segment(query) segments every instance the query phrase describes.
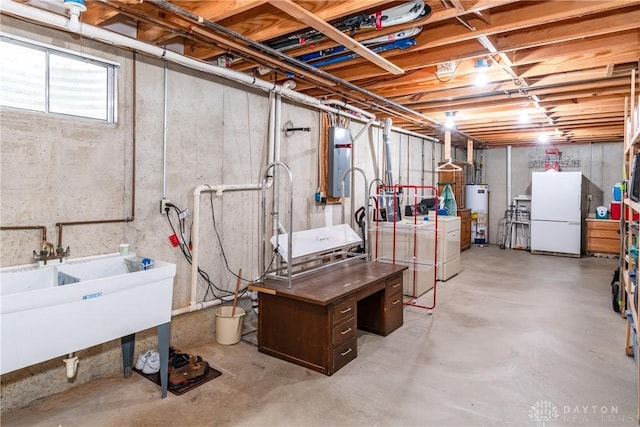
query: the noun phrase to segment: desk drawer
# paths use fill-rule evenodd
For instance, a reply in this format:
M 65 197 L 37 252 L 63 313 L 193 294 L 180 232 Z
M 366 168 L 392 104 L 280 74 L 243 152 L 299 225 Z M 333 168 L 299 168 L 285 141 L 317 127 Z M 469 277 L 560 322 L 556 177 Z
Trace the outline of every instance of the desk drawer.
M 403 286 L 403 277 L 401 273 L 397 275 L 386 279 L 386 298 L 390 298 L 398 293 L 401 293 Z
M 403 297 L 402 293 L 398 293 L 390 297 L 386 298 L 385 305 L 386 316 L 385 335 L 386 335 L 392 332 L 403 324 Z
M 357 323 L 355 316 L 345 322 L 338 325 L 333 328 L 333 346 L 339 346 L 344 343 L 352 339 L 356 338 L 357 334 Z
M 334 349 L 333 354 L 333 358 L 332 365 L 333 367 L 332 372 L 335 372 L 344 366 L 352 360 L 356 358 L 357 354 L 357 339 L 353 337 L 353 339 L 338 347 Z
M 338 302 L 333 304 L 332 311 L 333 326 L 340 324 L 349 318 L 356 315 L 356 297 L 350 297 Z

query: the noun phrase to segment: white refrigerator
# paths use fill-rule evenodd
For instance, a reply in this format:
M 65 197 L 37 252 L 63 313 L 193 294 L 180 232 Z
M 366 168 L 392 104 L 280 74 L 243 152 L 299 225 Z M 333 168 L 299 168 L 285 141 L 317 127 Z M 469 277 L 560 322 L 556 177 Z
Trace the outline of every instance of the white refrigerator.
M 546 171 L 546 172 L 532 172 L 531 215 L 531 234 L 530 247 L 532 253 L 547 253 L 563 255 L 580 256 L 582 244 L 582 224 L 584 199 L 583 194 L 583 177 L 581 172 L 568 172 Z

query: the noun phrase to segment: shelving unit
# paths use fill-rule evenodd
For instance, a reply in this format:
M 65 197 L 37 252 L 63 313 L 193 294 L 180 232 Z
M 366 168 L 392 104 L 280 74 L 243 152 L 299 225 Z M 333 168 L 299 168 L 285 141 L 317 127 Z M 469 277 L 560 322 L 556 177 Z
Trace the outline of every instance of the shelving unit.
M 624 288 L 621 302 L 622 306 L 621 313 L 627 316 L 627 321 L 625 349 L 627 355 L 634 356 L 634 334 L 632 323 L 638 328 L 638 311 L 635 305 L 634 293 L 637 292 L 636 285 L 631 277 L 637 272 L 637 262 L 632 259 L 627 249 L 632 246 L 634 234 L 632 224 L 633 213 L 640 213 L 640 204 L 625 196 L 621 216 L 621 235 L 625 237 L 621 240 L 620 251 L 621 277 Z M 638 81 L 637 69 L 631 72 L 631 89 L 630 98 L 625 99 L 625 139 L 623 164 L 627 173 L 627 177 L 631 177 L 634 155 L 640 151 L 640 95 L 637 87 Z M 640 364 L 636 363 L 637 377 L 637 416 L 640 421 Z M 631 319 L 626 313 L 631 313 Z

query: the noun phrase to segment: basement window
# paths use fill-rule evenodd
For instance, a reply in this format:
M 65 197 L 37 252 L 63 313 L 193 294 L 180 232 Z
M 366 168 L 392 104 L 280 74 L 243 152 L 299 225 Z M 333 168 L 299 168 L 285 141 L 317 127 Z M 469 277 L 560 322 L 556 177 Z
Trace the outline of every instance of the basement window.
M 112 123 L 116 122 L 116 81 L 118 64 L 96 58 L 17 37 L 0 34 L 0 106 L 52 114 L 88 118 Z

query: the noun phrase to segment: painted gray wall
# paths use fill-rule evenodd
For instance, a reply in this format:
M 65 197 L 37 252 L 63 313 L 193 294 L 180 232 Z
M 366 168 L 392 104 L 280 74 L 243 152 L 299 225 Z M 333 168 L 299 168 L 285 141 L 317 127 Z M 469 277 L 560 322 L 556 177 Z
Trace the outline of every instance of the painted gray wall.
M 612 198 L 612 188 L 614 184 L 622 180 L 622 159 L 623 153 L 622 144 L 605 144 L 599 143 L 587 145 L 563 145 L 557 147 L 564 156 L 570 156 L 574 159 L 580 160 L 580 167 L 563 169 L 569 171 L 581 171 L 588 181 L 587 194 L 593 195 L 589 212 L 594 213 L 596 207 L 601 205 L 608 206 Z M 485 150 L 484 155 L 486 161 L 483 170 L 485 182 L 490 187 L 489 210 L 490 208 L 489 233 L 490 243 L 498 243 L 499 235 L 502 228 L 499 222 L 504 216 L 507 205 L 506 195 L 507 177 L 507 148 Z M 543 171 L 541 168 L 530 168 L 529 164 L 532 157 L 544 156 L 545 150 L 551 147 L 542 147 L 511 148 L 511 165 L 512 197 L 531 194 L 531 171 Z
M 28 24 L 2 15 L 1 22 L 5 32 L 92 55 L 119 63 L 118 80 L 119 91 L 118 122 L 113 124 L 6 109 L 0 109 L 0 180 L 0 220 L 3 226 L 46 225 L 49 241 L 57 241 L 56 222 L 119 219 L 131 216 L 133 128 L 135 119 L 135 221 L 128 223 L 70 226 L 63 228 L 63 246 L 69 245 L 73 258 L 115 252 L 121 242 L 127 242 L 136 254 L 175 263 L 178 269 L 174 283 L 173 308 L 187 307 L 190 299 L 190 266 L 178 249 L 169 244 L 170 227 L 165 216 L 159 214 L 159 200 L 166 195 L 177 207 L 193 209 L 193 189 L 200 184 L 259 184 L 267 157 L 269 94 L 198 72 L 143 56 L 137 55 L 135 83 L 133 79 L 134 53 L 65 33 Z M 260 203 L 259 191 L 201 196 L 200 267 L 208 272 L 216 286 L 231 291 L 235 288 L 235 279 L 227 269 L 213 226 L 212 209 L 230 270 L 236 272 L 241 267 L 245 278 L 255 279 L 261 274 L 258 262 Z M 294 178 L 294 231 L 340 223 L 340 205 L 317 206 L 313 198 L 317 188 L 320 111 L 284 102 L 282 108 L 282 124 L 290 121 L 297 127 L 311 127 L 311 131 L 282 135 L 281 158 L 292 170 Z M 76 353 L 81 358 L 76 381 L 68 383 L 62 361 L 55 359 L 1 376 L 3 413 L 100 376 L 121 376 L 120 341 L 112 341 Z M 441 143 L 423 142 L 420 138 L 392 133 L 393 174 L 396 182 L 430 185 L 434 183 L 433 165 L 441 160 Z M 214 308 L 175 317 L 171 327 L 171 344 L 184 349 L 197 340 L 214 339 Z M 365 170 L 368 180 L 383 176 L 385 162 L 382 147 L 382 130 L 372 126 L 354 145 L 354 165 Z M 40 245 L 40 234 L 35 231 L 2 231 L 0 246 L 2 266 L 29 264 L 32 251 Z M 167 74 L 166 190 L 163 178 L 163 116 L 165 69 Z M 156 345 L 154 329 L 136 335 L 136 355 Z M 364 183 L 357 177 L 355 198 L 363 196 Z M 354 120 L 349 126 L 354 137 L 364 125 Z M 198 296 L 203 298 L 206 288 L 200 285 Z M 248 310 L 250 301 L 240 301 Z M 133 87 L 136 93 L 134 118 Z

